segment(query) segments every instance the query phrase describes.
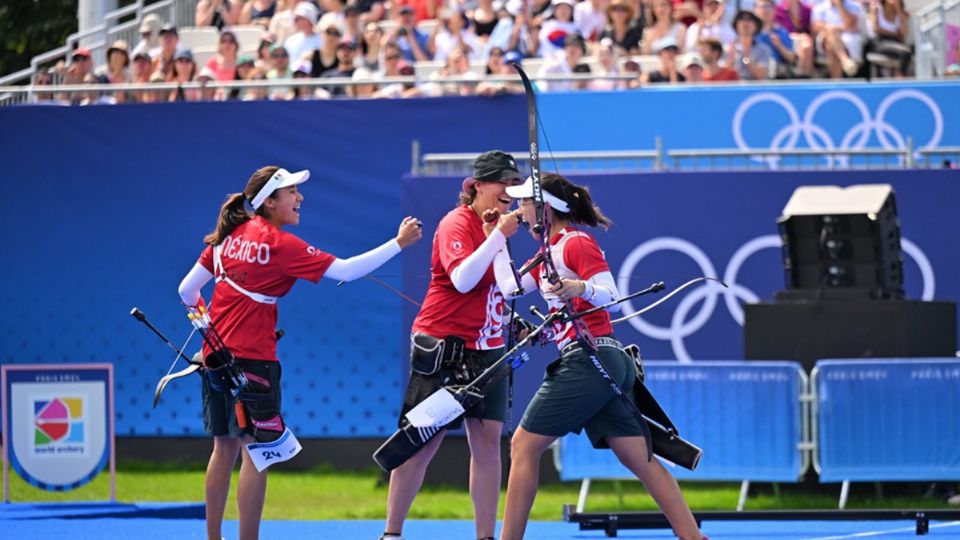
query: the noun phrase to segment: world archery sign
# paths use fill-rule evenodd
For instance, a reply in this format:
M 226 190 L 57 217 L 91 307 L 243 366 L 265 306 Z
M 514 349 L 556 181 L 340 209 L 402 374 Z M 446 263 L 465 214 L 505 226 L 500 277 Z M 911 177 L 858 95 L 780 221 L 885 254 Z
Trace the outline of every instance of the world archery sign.
M 109 364 L 47 364 L 43 365 L 10 365 L 2 367 L 2 410 L 4 501 L 9 501 L 8 464 L 28 484 L 49 491 L 68 491 L 87 484 L 110 463 L 111 467 L 111 500 L 115 499 L 113 476 L 114 435 L 113 410 L 113 366 Z
M 638 266 L 643 259 L 662 251 L 674 251 L 686 256 L 697 266 L 701 276 L 723 280 L 725 286 L 715 281 L 705 281 L 685 293 L 672 312 L 669 326 L 656 325 L 639 316 L 628 319 L 631 326 L 647 337 L 670 342 L 675 358 L 683 364 L 694 360 L 686 347 L 685 338 L 694 335 L 706 326 L 714 316 L 718 299 L 722 297 L 728 314 L 741 328 L 744 323 L 743 304 L 759 302 L 760 296 L 737 280 L 745 261 L 760 251 L 766 249 L 782 249 L 779 235 L 762 235 L 749 240 L 735 250 L 721 276 L 717 273 L 716 266 L 701 247 L 685 239 L 676 237 L 657 237 L 642 243 L 629 252 L 620 267 L 617 276 L 617 287 L 622 296 L 632 293 L 631 285 Z M 923 281 L 921 298 L 928 301 L 934 299 L 936 282 L 933 267 L 927 256 L 914 242 L 901 237 L 902 252 L 916 263 Z M 626 301 L 623 308 L 623 313 L 631 313 L 637 310 L 631 302 Z M 690 312 L 702 301 L 699 310 L 690 318 Z

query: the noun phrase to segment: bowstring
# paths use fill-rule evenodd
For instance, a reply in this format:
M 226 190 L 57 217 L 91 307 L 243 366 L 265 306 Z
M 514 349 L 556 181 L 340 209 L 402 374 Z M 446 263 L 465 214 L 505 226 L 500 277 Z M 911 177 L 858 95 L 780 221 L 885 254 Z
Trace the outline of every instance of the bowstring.
M 192 338 L 197 329 L 193 327 L 182 346 L 180 348 L 180 352 L 174 358 L 165 376 L 167 376 L 171 374 L 177 362 L 181 355 L 182 351 L 184 351 Z

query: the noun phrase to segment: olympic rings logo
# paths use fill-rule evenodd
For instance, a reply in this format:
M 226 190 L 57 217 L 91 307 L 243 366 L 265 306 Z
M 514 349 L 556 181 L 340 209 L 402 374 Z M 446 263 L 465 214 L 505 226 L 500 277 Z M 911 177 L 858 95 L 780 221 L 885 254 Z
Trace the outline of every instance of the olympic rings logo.
M 729 287 L 725 287 L 714 281 L 706 281 L 689 291 L 677 305 L 671 317 L 669 326 L 659 326 L 645 320 L 639 316 L 627 320 L 638 331 L 648 337 L 671 342 L 674 355 L 683 364 L 693 360 L 686 347 L 683 339 L 700 331 L 713 316 L 718 300 L 722 295 L 727 311 L 738 325 L 743 326 L 744 320 L 743 303 L 754 303 L 760 300 L 757 294 L 737 281 L 741 268 L 750 257 L 764 249 L 781 249 L 781 238 L 777 235 L 764 235 L 749 240 L 734 252 L 723 274 L 722 280 Z M 647 256 L 660 251 L 676 251 L 689 257 L 699 268 L 701 275 L 717 279 L 718 274 L 713 263 L 701 248 L 684 239 L 673 237 L 658 237 L 645 242 L 633 249 L 624 260 L 617 275 L 617 285 L 621 294 L 626 295 L 630 293 L 631 278 L 637 265 Z M 935 275 L 930 261 L 918 246 L 906 238 L 901 238 L 901 250 L 918 265 L 923 281 L 922 300 L 932 300 L 935 293 Z M 624 314 L 637 311 L 630 300 L 624 303 Z M 692 318 L 687 318 L 694 306 L 702 301 L 702 305 Z
M 768 102 L 778 105 L 788 114 L 789 123 L 777 131 L 770 143 L 769 150 L 795 150 L 802 134 L 807 147 L 819 150 L 853 149 L 857 150 L 865 148 L 872 132 L 876 132 L 877 140 L 884 149 L 902 149 L 907 147 L 906 137 L 885 119 L 889 111 L 896 103 L 905 100 L 916 100 L 926 106 L 933 117 L 934 131 L 928 140 L 917 149 L 937 147 L 942 137 L 944 123 L 942 113 L 937 103 L 926 93 L 912 89 L 901 89 L 891 93 L 883 99 L 876 111 L 876 116 L 872 117 L 866 105 L 860 97 L 850 91 L 836 90 L 821 93 L 809 105 L 802 119 L 793 103 L 780 94 L 772 92 L 761 92 L 751 95 L 738 106 L 732 121 L 732 134 L 738 148 L 745 151 L 754 150 L 746 141 L 743 135 L 744 118 L 749 110 L 759 103 Z M 823 105 L 834 100 L 849 102 L 859 113 L 860 121 L 852 124 L 838 143 L 823 127 L 815 122 L 815 116 Z M 847 167 L 849 156 L 827 156 L 828 166 L 833 159 L 842 167 Z M 765 158 L 754 158 L 760 161 L 767 161 L 771 169 L 777 169 L 780 157 L 772 156 Z

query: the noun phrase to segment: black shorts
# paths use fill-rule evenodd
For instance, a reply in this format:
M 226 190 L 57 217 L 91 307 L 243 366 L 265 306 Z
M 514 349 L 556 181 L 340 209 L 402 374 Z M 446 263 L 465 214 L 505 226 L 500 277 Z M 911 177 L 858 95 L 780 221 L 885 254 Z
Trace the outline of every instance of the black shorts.
M 504 378 L 488 388 L 483 400 L 466 411 L 464 415 L 448 425 L 447 429 L 460 429 L 464 417 L 505 422 L 507 415 L 508 379 Z M 398 421 L 398 427 L 402 428 L 405 415 L 415 406 L 443 386 L 443 378 L 451 374 L 442 368 L 436 375 L 427 376 L 411 371 L 410 379 Z M 467 354 L 473 353 L 479 355 L 478 362 L 481 371 L 489 367 L 499 359 L 505 351 L 502 347 L 496 349 L 480 351 L 466 350 Z
M 202 379 L 202 395 L 204 426 L 206 433 L 215 436 L 227 436 L 237 438 L 243 435 L 253 435 L 253 429 L 249 426 L 245 429 L 241 429 L 237 423 L 236 408 L 236 399 L 228 392 L 220 392 L 213 389 L 208 379 L 205 375 Z M 242 371 L 269 383 L 270 391 L 266 400 L 280 410 L 281 400 L 281 370 L 280 363 L 276 361 L 254 360 L 236 358 L 238 365 Z

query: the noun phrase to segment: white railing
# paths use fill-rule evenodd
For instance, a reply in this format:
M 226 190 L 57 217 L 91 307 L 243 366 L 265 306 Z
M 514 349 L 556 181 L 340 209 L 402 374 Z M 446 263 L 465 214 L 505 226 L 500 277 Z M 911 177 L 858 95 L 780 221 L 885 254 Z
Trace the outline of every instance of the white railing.
M 653 150 L 591 151 L 575 151 L 553 152 L 541 147 L 542 170 L 566 173 L 603 172 L 681 171 L 702 170 L 710 171 L 733 170 L 861 170 L 900 169 L 928 169 L 945 167 L 948 161 L 952 166 L 960 162 L 960 147 L 943 147 L 915 149 L 909 137 L 905 148 L 893 149 L 860 149 L 836 150 L 814 149 L 772 150 L 709 149 L 666 149 L 658 136 Z M 420 153 L 418 144 L 414 142 L 412 174 L 428 176 L 467 176 L 471 174 L 476 153 Z M 522 164 L 521 168 L 528 166 L 527 150 L 519 150 L 511 153 Z

